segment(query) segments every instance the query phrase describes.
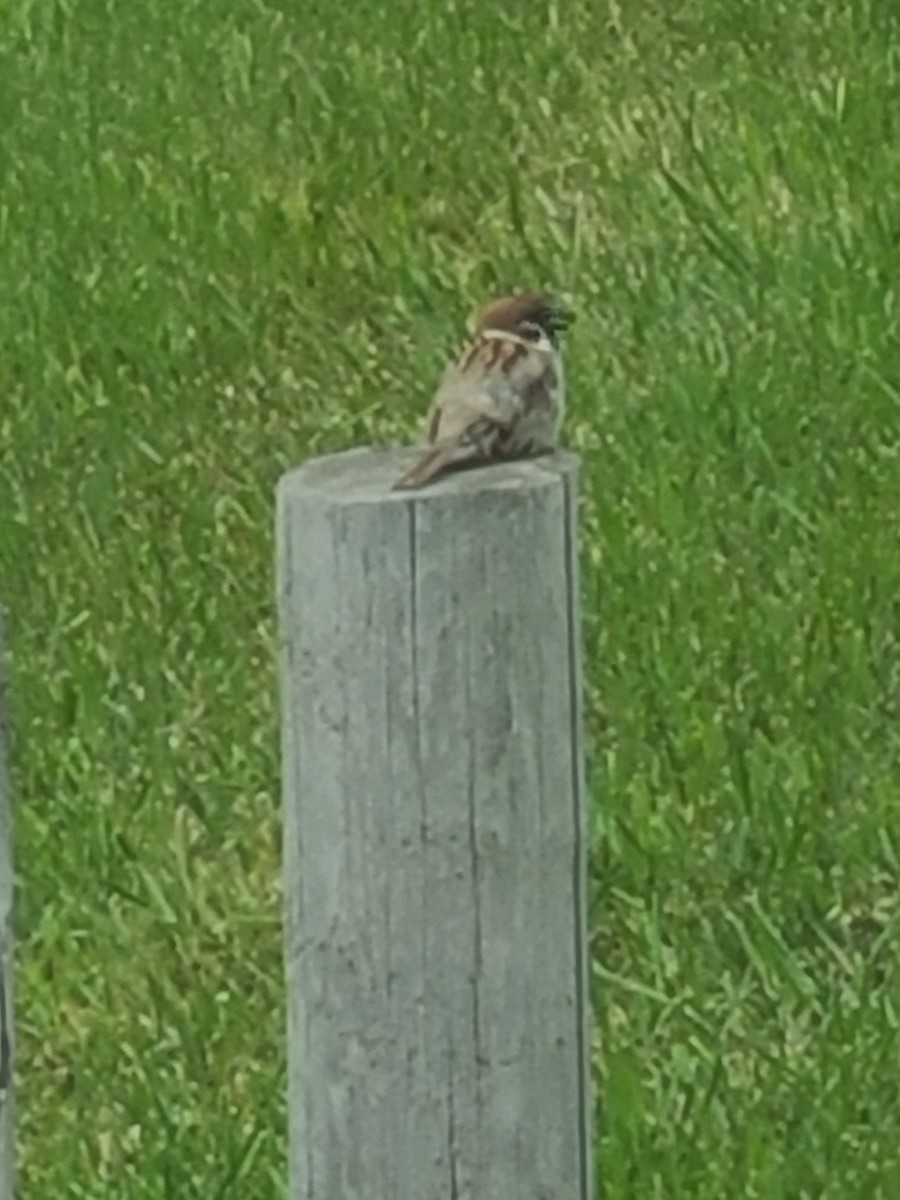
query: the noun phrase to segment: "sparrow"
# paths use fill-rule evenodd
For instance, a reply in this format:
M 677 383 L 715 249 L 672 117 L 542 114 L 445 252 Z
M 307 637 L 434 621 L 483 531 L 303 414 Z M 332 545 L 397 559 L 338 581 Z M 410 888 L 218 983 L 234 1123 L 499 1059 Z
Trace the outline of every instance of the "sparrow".
M 394 490 L 422 487 L 448 466 L 468 461 L 487 463 L 544 454 L 556 449 L 564 411 L 565 389 L 559 334 L 571 324 L 575 315 L 550 296 L 523 291 L 489 302 L 478 314 L 472 338 L 458 358 L 447 366 L 428 412 L 426 433 L 427 450 L 393 485 Z

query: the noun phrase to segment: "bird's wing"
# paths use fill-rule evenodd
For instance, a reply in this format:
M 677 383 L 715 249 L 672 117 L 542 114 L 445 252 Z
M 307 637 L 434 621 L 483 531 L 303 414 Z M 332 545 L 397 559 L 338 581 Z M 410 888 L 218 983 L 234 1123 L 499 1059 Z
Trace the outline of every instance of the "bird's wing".
M 394 485 L 396 489 L 419 488 L 449 465 L 479 459 L 490 459 L 510 436 L 515 426 L 533 410 L 534 405 L 545 402 L 554 367 L 552 360 L 539 353 L 522 338 L 486 330 L 445 372 L 429 411 L 426 438 L 428 447 Z
M 463 353 L 459 359 L 447 367 L 437 391 L 429 414 L 428 439 L 434 445 L 467 442 L 473 433 L 486 432 L 486 425 L 505 430 L 521 415 L 529 395 L 544 377 L 547 367 L 545 359 L 520 338 L 489 331 Z

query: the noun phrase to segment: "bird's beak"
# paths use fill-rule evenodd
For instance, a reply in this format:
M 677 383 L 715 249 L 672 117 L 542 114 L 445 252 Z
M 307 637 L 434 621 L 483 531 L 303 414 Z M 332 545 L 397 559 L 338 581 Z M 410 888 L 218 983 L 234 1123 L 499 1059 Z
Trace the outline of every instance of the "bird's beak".
M 575 320 L 576 315 L 574 310 L 561 306 L 555 308 L 553 315 L 553 323 L 555 331 L 565 331 L 572 325 Z

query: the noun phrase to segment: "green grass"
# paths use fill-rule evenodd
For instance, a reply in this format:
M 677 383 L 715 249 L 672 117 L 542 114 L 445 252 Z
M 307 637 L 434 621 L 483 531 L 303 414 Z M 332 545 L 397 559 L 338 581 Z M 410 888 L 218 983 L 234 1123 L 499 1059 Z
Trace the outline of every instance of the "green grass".
M 273 484 L 283 468 L 313 453 L 411 435 L 443 359 L 478 299 L 510 284 L 558 287 L 581 312 L 569 344 L 571 405 L 566 438 L 585 458 L 582 546 L 593 831 L 592 948 L 597 1015 L 598 1165 L 609 1198 L 851 1200 L 900 1195 L 900 967 L 900 339 L 900 16 L 891 0 L 783 0 L 744 6 L 722 0 L 353 5 L 238 0 L 227 6 L 157 0 L 5 0 L 0 34 L 0 591 L 10 611 L 17 843 L 20 1192 L 27 1200 L 280 1197 L 285 1160 L 277 738 L 271 560 Z

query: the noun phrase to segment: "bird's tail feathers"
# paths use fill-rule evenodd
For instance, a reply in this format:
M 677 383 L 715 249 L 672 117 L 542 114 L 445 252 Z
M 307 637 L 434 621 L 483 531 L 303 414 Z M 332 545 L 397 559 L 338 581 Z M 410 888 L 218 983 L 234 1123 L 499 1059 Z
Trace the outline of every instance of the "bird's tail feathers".
M 393 485 L 392 490 L 403 490 L 421 487 L 435 478 L 456 455 L 458 447 L 454 446 L 437 446 L 427 449 L 400 477 Z

